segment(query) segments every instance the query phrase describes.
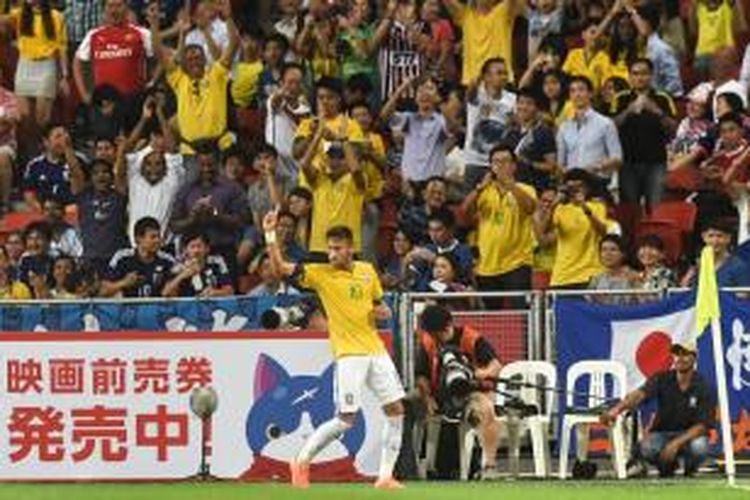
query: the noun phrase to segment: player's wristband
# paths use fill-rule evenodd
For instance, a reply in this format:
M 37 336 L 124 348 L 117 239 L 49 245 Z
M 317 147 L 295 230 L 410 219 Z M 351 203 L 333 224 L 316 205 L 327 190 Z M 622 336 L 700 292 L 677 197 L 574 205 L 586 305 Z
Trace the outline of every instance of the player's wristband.
M 275 244 L 276 242 L 276 232 L 274 231 L 266 231 L 265 234 L 265 238 L 266 244 Z

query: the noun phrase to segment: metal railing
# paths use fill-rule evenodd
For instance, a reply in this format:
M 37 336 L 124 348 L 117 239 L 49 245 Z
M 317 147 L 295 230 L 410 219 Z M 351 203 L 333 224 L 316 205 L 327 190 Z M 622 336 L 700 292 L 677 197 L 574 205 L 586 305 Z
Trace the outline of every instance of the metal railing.
M 469 325 L 477 329 L 498 350 L 502 361 L 508 362 L 523 359 L 541 359 L 542 347 L 542 314 L 543 294 L 539 290 L 525 292 L 467 292 L 445 293 L 405 293 L 401 295 L 400 308 L 401 357 L 400 362 L 405 385 L 410 388 L 414 386 L 415 380 L 416 359 L 419 347 L 418 326 L 418 316 L 424 306 L 431 302 L 439 302 L 451 309 L 456 323 L 460 325 Z M 506 301 L 508 306 L 497 309 L 488 309 L 476 307 L 478 301 Z
M 556 325 L 555 320 L 555 302 L 562 298 L 577 298 L 596 301 L 608 301 L 623 297 L 636 298 L 635 303 L 661 299 L 691 290 L 684 288 L 671 288 L 660 290 L 629 289 L 625 290 L 563 290 L 500 292 L 417 293 L 388 294 L 387 300 L 394 312 L 394 318 L 387 327 L 395 333 L 397 361 L 406 385 L 413 388 L 417 351 L 419 344 L 417 323 L 420 310 L 427 302 L 438 301 L 451 307 L 458 324 L 468 324 L 478 329 L 498 350 L 499 357 L 505 362 L 523 359 L 555 360 Z M 256 329 L 261 327 L 250 316 L 258 317 L 265 308 L 274 306 L 277 300 L 287 303 L 293 296 L 283 296 L 276 299 L 262 298 L 255 305 L 246 307 L 242 303 L 250 299 L 244 295 L 224 298 L 182 298 L 104 299 L 32 301 L 0 301 L 0 329 L 7 325 L 5 315 L 21 317 L 24 310 L 37 309 L 39 317 L 55 317 L 54 310 L 79 305 L 81 313 L 93 311 L 99 307 L 115 306 L 124 309 L 149 305 L 159 307 L 162 314 L 168 308 L 179 310 L 192 304 L 205 308 L 221 309 L 235 301 L 239 312 L 245 309 L 249 320 L 245 328 Z M 494 308 L 481 307 L 481 302 L 500 301 L 510 302 L 506 307 Z M 750 296 L 750 288 L 721 288 L 722 291 Z M 137 328 L 139 323 L 135 322 L 130 327 Z

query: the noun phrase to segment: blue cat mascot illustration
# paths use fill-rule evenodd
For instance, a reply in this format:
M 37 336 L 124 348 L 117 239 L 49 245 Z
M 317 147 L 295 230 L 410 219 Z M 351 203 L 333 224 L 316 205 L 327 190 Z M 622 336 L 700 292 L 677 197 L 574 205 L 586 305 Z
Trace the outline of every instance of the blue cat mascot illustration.
M 253 453 L 253 464 L 242 474 L 241 479 L 250 481 L 289 480 L 288 462 L 293 458 L 316 427 L 333 418 L 336 410 L 333 395 L 334 365 L 330 364 L 320 376 L 303 375 L 292 376 L 276 360 L 265 354 L 260 354 L 255 371 L 254 398 L 246 420 L 246 440 Z M 318 481 L 363 481 L 370 480 L 356 469 L 355 458 L 365 439 L 365 421 L 360 411 L 356 420 L 355 426 L 340 439 L 322 451 L 310 466 L 311 479 Z

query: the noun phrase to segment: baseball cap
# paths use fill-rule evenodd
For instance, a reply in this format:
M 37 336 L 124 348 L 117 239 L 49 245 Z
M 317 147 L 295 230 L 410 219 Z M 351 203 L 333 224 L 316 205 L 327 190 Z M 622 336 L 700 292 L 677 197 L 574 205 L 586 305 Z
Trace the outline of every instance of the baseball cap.
M 671 345 L 670 351 L 672 354 L 676 354 L 689 353 L 697 356 L 697 346 L 692 342 L 676 342 Z

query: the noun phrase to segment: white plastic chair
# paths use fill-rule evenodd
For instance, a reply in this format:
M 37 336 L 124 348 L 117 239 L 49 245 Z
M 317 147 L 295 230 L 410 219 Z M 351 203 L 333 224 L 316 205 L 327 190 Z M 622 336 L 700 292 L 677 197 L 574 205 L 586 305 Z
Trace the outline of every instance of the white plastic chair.
M 586 458 L 588 450 L 589 426 L 600 421 L 597 413 L 581 411 L 575 412 L 571 411 L 574 405 L 574 395 L 577 381 L 584 376 L 589 378 L 586 407 L 590 409 L 600 405 L 607 396 L 606 377 L 611 376 L 613 381 L 611 398 L 621 398 L 625 396 L 627 388 L 626 366 L 620 362 L 608 360 L 595 360 L 577 362 L 568 369 L 566 387 L 567 391 L 566 404 L 563 415 L 559 467 L 559 479 L 565 479 L 567 475 L 567 467 L 570 444 L 570 432 L 578 426 L 577 456 L 581 461 Z M 613 451 L 613 458 L 614 466 L 618 479 L 626 479 L 627 445 L 624 415 L 619 415 L 609 430 L 609 436 Z
M 554 365 L 545 361 L 517 361 L 504 366 L 499 374 L 498 393 L 496 397 L 496 406 L 504 409 L 509 398 L 507 394 L 516 395 L 524 404 L 536 406 L 540 414 L 518 418 L 511 413 L 499 416 L 497 420 L 507 432 L 509 455 L 512 473 L 517 474 L 520 460 L 520 438 L 529 432 L 531 440 L 534 459 L 535 475 L 541 478 L 545 477 L 550 473 L 549 428 L 555 395 L 555 391 L 542 389 L 543 387 L 556 388 L 557 374 Z M 469 461 L 473 448 L 477 434 L 474 429 L 469 428 L 463 439 L 464 447 L 461 454 L 461 476 L 464 480 L 468 477 Z M 518 383 L 538 385 L 539 388 L 521 385 Z M 512 378 L 513 382 L 507 380 Z

